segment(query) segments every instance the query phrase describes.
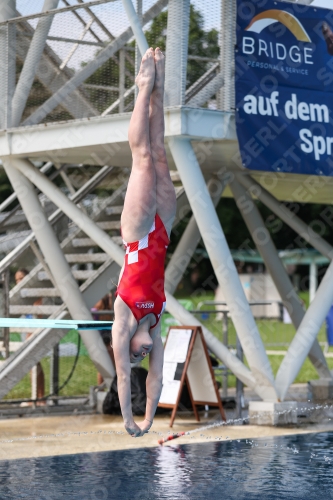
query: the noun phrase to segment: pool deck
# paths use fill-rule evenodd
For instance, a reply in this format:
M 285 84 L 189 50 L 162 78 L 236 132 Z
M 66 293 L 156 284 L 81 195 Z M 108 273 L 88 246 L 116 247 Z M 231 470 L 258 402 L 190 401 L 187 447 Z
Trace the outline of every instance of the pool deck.
M 156 416 L 151 432 L 141 438 L 132 438 L 124 432 L 122 419 L 118 416 L 92 415 L 72 415 L 70 416 L 59 416 L 24 418 L 5 420 L 0 421 L 0 460 L 9 460 L 25 458 L 106 451 L 158 446 L 157 440 L 162 437 L 166 437 L 170 431 L 169 424 L 169 416 Z M 333 418 L 332 422 L 288 428 L 244 425 L 233 425 L 221 426 L 187 435 L 169 442 L 166 446 L 178 446 L 179 444 L 204 442 L 217 440 L 252 439 L 294 434 L 333 431 Z M 208 415 L 203 414 L 199 424 L 191 415 L 177 416 L 172 432 L 188 431 L 202 427 L 212 422 L 217 416 L 216 412 L 210 411 Z M 12 442 L 4 442 L 8 440 Z
M 157 440 L 167 437 L 169 433 L 185 432 L 198 429 L 195 433 L 183 436 L 164 445 L 165 446 L 176 446 L 187 443 L 196 443 L 219 440 L 252 439 L 295 434 L 333 431 L 333 406 L 330 400 L 326 409 L 307 400 L 307 384 L 293 384 L 290 388 L 286 399 L 299 402 L 299 414 L 303 417 L 298 419 L 300 425 L 291 427 L 282 427 L 242 425 L 232 421 L 237 417 L 234 410 L 226 409 L 228 424 L 201 431 L 201 429 L 219 419 L 219 414 L 214 410 L 200 413 L 201 422 L 197 423 L 192 412 L 184 413 L 178 413 L 172 429 L 170 429 L 170 414 L 156 416 L 150 433 L 140 438 L 133 438 L 126 433 L 120 416 L 94 414 L 89 413 L 45 416 L 45 412 L 35 416 L 28 415 L 24 417 L 4 419 L 0 420 L 0 460 L 10 460 L 24 458 L 107 451 L 159 446 Z M 244 392 L 245 403 L 246 407 L 249 401 L 258 400 L 258 396 L 247 387 Z M 235 396 L 235 389 L 228 389 L 228 396 Z M 242 417 L 248 417 L 248 412 L 245 408 L 242 413 Z M 143 417 L 136 417 L 136 421 L 140 422 Z

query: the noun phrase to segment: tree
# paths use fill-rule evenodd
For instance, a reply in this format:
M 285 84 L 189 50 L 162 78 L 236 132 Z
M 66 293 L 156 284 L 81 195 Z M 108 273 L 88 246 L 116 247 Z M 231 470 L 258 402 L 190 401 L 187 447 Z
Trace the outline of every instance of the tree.
M 6 174 L 4 170 L 0 170 L 0 203 L 1 203 L 7 199 L 13 191 L 12 187 Z
M 218 34 L 217 30 L 213 29 L 208 31 L 204 31 L 204 19 L 202 14 L 191 4 L 190 9 L 189 40 L 188 41 L 188 54 L 190 55 L 203 57 L 216 58 L 219 56 Z M 166 44 L 167 20 L 168 12 L 164 11 L 154 19 L 150 28 L 145 33 L 148 45 L 154 47 L 158 46 L 165 52 Z M 187 87 L 191 86 L 197 80 L 205 73 L 211 64 L 208 62 L 196 61 L 189 59 L 187 67 Z
M 215 29 L 204 31 L 204 19 L 202 14 L 191 5 L 190 10 L 190 17 L 188 49 L 189 55 L 213 58 L 217 58 L 219 54 L 218 33 Z M 119 65 L 116 60 L 110 58 L 107 62 L 100 67 L 93 75 L 87 79 L 85 83 L 90 84 L 119 87 Z M 148 30 L 144 31 L 149 46 L 155 47 L 159 46 L 163 52 L 166 47 L 166 40 L 168 12 L 164 11 L 159 14 L 152 22 Z M 105 110 L 109 106 L 118 99 L 118 94 L 117 90 L 113 91 L 100 89 L 86 89 L 95 107 L 101 111 Z M 187 87 L 189 87 L 203 75 L 211 65 L 211 62 L 199 61 L 189 59 L 187 67 Z M 135 43 L 134 41 L 127 45 L 128 50 L 125 65 L 125 87 L 130 88 L 134 82 L 134 51 Z M 130 97 L 125 100 L 125 108 L 133 102 L 133 98 Z M 119 58 L 119 53 L 117 53 L 115 58 Z M 129 61 L 132 57 L 132 63 Z

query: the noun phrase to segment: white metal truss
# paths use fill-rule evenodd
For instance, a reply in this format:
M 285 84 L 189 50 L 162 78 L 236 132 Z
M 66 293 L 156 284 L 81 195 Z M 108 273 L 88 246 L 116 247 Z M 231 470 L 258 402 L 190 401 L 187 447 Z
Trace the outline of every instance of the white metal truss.
M 318 331 L 333 300 L 332 263 L 304 317 L 298 311 L 294 321 L 297 332 L 275 380 L 259 334 L 244 294 L 202 173 L 209 178 L 222 168 L 238 176 L 232 188 L 236 198 L 244 195 L 244 187 L 252 189 L 252 193 L 287 220 L 290 215 L 280 207 L 277 199 L 298 201 L 293 188 L 301 182 L 302 176 L 252 172 L 251 177 L 242 175 L 234 119 L 234 46 L 236 1 L 221 0 L 220 60 L 186 91 L 186 72 L 188 56 L 189 0 L 159 0 L 142 15 L 140 0 L 135 11 L 131 0 L 122 0 L 128 17 L 127 28 L 116 38 L 109 32 L 106 46 L 94 36 L 101 49 L 94 59 L 73 75 L 64 67 L 60 69 L 61 61 L 47 44 L 53 14 L 86 9 L 91 18 L 84 31 L 92 33 L 91 22 L 96 23 L 105 33 L 103 22 L 88 8 L 114 0 L 95 0 L 55 9 L 56 1 L 46 0 L 44 7 L 52 10 L 24 17 L 17 13 L 14 0 L 4 0 L 0 21 L 0 56 L 3 70 L 0 75 L 0 86 L 3 91 L 0 102 L 0 156 L 14 185 L 26 184 L 28 194 L 27 199 L 17 192 L 26 217 L 35 233 L 26 238 L 0 264 L 0 270 L 6 268 L 18 254 L 31 251 L 31 245 L 40 262 L 11 293 L 11 315 L 18 315 L 33 309 L 31 304 L 38 295 L 55 301 L 32 311 L 56 318 L 79 315 L 79 303 L 87 317 L 100 288 L 116 275 L 123 261 L 123 252 L 120 247 L 119 219 L 125 179 L 95 217 L 89 217 L 77 204 L 85 193 L 73 192 L 69 198 L 32 164 L 33 159 L 60 164 L 60 158 L 75 164 L 87 162 L 92 165 L 116 165 L 119 170 L 130 167 L 131 157 L 127 136 L 130 114 L 107 115 L 116 108 L 124 112 L 124 98 L 136 92 L 133 84 L 126 92 L 123 78 L 119 86 L 119 98 L 100 114 L 85 95 L 84 82 L 134 37 L 136 44 L 136 61 L 148 46 L 142 28 L 169 6 L 166 54 L 166 102 L 168 106 L 165 111 L 167 152 L 171 167 L 177 167 L 187 194 L 179 190 L 177 222 L 191 205 L 194 216 L 171 264 L 184 252 L 189 241 L 194 247 L 198 240 L 197 225 L 211 259 L 218 281 L 224 288 L 231 315 L 248 361 L 249 369 L 207 330 L 203 329 L 208 346 L 242 381 L 257 391 L 260 397 L 267 400 L 283 399 L 315 341 Z M 34 333 L 25 346 L 3 364 L 0 374 L 0 398 L 62 337 L 63 332 L 45 329 Z M 31 207 L 42 217 L 37 196 L 32 186 L 38 187 L 59 209 L 44 223 L 57 251 L 42 242 L 40 229 L 29 212 Z M 52 95 L 19 125 L 33 80 L 36 75 Z M 77 228 L 57 246 L 50 225 L 61 214 L 66 214 Z M 184 325 L 200 323 L 167 291 L 167 310 Z M 71 121 L 38 124 L 60 104 L 75 118 Z M 63 279 L 69 272 L 75 301 L 59 295 L 63 284 L 51 262 L 54 257 Z M 316 192 L 311 201 L 330 202 L 333 180 L 329 178 Z M 308 241 L 325 255 L 332 257 L 332 246 L 309 233 Z M 321 362 L 321 376 L 330 376 L 316 343 L 317 353 L 312 352 L 313 359 Z M 273 275 L 278 267 L 274 252 L 264 258 Z M 252 231 L 262 223 L 256 212 L 251 218 L 244 217 Z M 15 57 L 23 63 L 21 77 L 15 87 Z M 29 49 L 20 36 L 15 50 L 15 26 L 19 33 L 32 38 Z M 301 233 L 309 229 L 294 216 L 290 225 Z M 216 94 L 219 110 L 201 108 Z M 274 187 L 256 194 L 259 178 Z M 97 358 L 104 349 L 94 351 L 92 343 L 87 340 L 92 358 L 99 367 Z M 74 264 L 94 265 L 95 269 L 70 269 Z M 124 60 L 132 54 L 126 51 L 118 59 L 125 72 Z M 286 294 L 289 283 L 285 280 L 280 287 L 282 296 Z M 169 279 L 172 266 L 167 270 L 167 289 L 175 288 Z M 111 379 L 112 370 L 105 359 L 104 368 Z M 39 18 L 36 30 L 26 21 Z M 186 268 L 190 255 L 184 256 L 181 272 Z M 41 71 L 39 62 L 47 65 L 46 75 Z M 70 187 L 69 179 L 62 173 L 66 185 Z M 40 248 L 33 245 L 36 236 Z M 84 41 L 71 39 L 76 44 Z M 119 234 L 107 234 L 112 230 Z

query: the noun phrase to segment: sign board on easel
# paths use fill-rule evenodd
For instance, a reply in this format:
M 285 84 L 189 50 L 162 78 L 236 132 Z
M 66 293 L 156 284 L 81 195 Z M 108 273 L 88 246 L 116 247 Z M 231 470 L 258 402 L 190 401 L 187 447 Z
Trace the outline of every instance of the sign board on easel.
M 163 386 L 158 406 L 172 409 L 170 427 L 172 427 L 180 400 L 184 384 L 186 383 L 192 404 L 193 410 L 197 421 L 200 420 L 196 405 L 207 405 L 219 408 L 223 420 L 225 420 L 225 415 L 219 395 L 205 340 L 201 328 L 196 326 L 178 326 L 176 327 L 170 327 L 165 346 L 164 356 L 163 377 Z

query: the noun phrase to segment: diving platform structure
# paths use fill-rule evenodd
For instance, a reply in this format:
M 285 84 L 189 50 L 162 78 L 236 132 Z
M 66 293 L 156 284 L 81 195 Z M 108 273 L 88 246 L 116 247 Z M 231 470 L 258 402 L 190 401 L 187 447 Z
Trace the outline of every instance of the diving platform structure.
M 241 381 L 252 387 L 264 401 L 283 401 L 305 358 L 309 356 L 321 379 L 333 379 L 316 337 L 333 299 L 332 263 L 308 310 L 304 310 L 274 246 L 255 201 L 259 199 L 322 255 L 332 260 L 333 248 L 281 202 L 332 204 L 332 177 L 294 175 L 281 172 L 248 171 L 242 166 L 235 129 L 234 56 L 236 2 L 227 0 L 201 4 L 217 25 L 219 55 L 212 58 L 191 53 L 188 45 L 189 19 L 198 3 L 187 0 L 136 0 L 98 0 L 63 6 L 59 0 L 45 0 L 41 12 L 19 13 L 19 0 L 4 0 L 0 16 L 0 41 L 3 72 L 0 76 L 0 159 L 16 193 L 0 207 L 5 216 L 0 221 L 4 236 L 16 229 L 18 242 L 0 262 L 1 273 L 14 263 L 33 261 L 29 275 L 10 291 L 10 317 L 32 313 L 53 320 L 69 319 L 92 321 L 90 309 L 99 298 L 100 290 L 113 289 L 124 257 L 120 235 L 120 216 L 131 164 L 127 133 L 136 91 L 134 81 L 141 55 L 148 47 L 145 34 L 154 21 L 166 38 L 165 140 L 169 164 L 177 195 L 177 213 L 175 225 L 191 211 L 192 215 L 166 270 L 167 310 L 183 325 L 200 325 L 199 321 L 181 306 L 173 294 L 193 255 L 201 237 L 228 305 L 229 310 L 248 363 L 248 368 L 204 326 L 203 330 L 208 347 Z M 297 331 L 289 350 L 275 379 L 214 207 L 222 196 L 233 196 L 256 243 L 258 249 Z M 64 335 L 63 329 L 41 327 L 0 366 L 0 397 L 4 396 Z M 91 358 L 109 386 L 116 372 L 97 330 L 80 333 Z M 98 204 L 89 214 L 83 202 L 98 186 L 112 187 L 112 194 Z M 189 85 L 187 71 L 189 62 L 199 64 L 197 77 Z M 80 51 L 85 46 L 94 49 L 89 60 L 83 60 Z M 66 52 L 55 48 L 55 43 L 70 44 Z M 54 178 L 60 178 L 67 190 L 58 188 Z M 79 180 L 70 172 L 75 169 L 83 172 Z M 19 203 L 14 209 L 8 210 L 16 196 Z M 37 297 L 45 299 L 41 305 L 33 305 Z M 20 212 L 20 223 L 10 225 Z M 71 60 L 76 70 L 68 68 Z M 26 233 L 19 238 L 21 227 Z

